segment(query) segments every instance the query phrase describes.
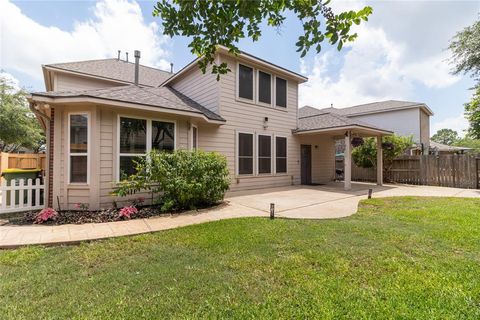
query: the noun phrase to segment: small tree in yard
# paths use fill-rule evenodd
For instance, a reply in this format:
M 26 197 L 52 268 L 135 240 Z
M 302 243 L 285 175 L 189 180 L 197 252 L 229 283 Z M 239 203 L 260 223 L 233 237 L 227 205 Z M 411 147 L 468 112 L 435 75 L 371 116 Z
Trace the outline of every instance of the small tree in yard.
M 393 164 L 393 160 L 404 153 L 413 145 L 413 138 L 410 136 L 402 136 L 393 135 L 389 136 L 382 137 L 383 162 L 384 170 L 384 177 L 386 177 Z M 353 149 L 352 156 L 354 163 L 358 166 L 364 168 L 371 168 L 376 166 L 377 152 L 377 144 L 375 138 L 367 138 L 362 145 Z
M 138 158 L 136 169 L 137 173 L 120 183 L 115 191 L 115 195 L 125 196 L 142 191 L 150 191 L 154 194 L 159 194 L 157 201 L 163 211 L 191 209 L 213 205 L 223 200 L 225 192 L 229 189 L 230 181 L 226 158 L 219 154 L 200 151 L 191 151 L 181 150 L 173 152 L 159 152 L 155 150 L 149 153 L 146 158 Z
M 451 129 L 444 128 L 446 129 L 441 129 L 436 132 L 432 137 L 431 139 L 436 142 L 447 145 L 452 145 L 456 143 L 460 138 L 457 132 Z
M 30 111 L 28 107 L 26 98 L 27 92 L 22 89 L 18 90 L 4 77 L 0 76 L 0 152 L 15 152 L 21 147 L 29 148 L 38 151 L 41 145 L 45 143 L 45 138 L 42 130 L 36 118 Z

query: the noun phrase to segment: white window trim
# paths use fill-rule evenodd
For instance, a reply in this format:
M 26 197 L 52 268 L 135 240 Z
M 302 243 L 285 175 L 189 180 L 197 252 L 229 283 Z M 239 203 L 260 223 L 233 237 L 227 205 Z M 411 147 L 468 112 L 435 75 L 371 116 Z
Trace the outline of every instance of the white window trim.
M 241 131 L 236 131 L 235 134 L 235 173 L 237 177 L 251 177 L 255 176 L 256 168 L 256 160 L 255 162 L 256 154 L 256 141 L 255 137 L 256 135 L 254 131 L 243 130 Z M 239 134 L 248 134 L 252 135 L 252 173 L 250 174 L 240 174 L 239 171 Z
M 256 136 L 256 158 L 255 156 L 256 162 L 256 175 L 259 176 L 269 176 L 273 175 L 274 170 L 272 162 L 273 161 L 273 157 L 274 143 L 272 140 L 273 135 L 270 133 L 257 133 Z M 270 137 L 270 150 L 270 173 L 259 173 L 259 159 L 260 161 L 259 150 L 260 144 L 259 142 L 260 136 L 266 136 Z
M 269 72 L 263 70 L 257 69 L 255 71 L 256 76 L 256 80 L 255 87 L 256 88 L 255 93 L 255 100 L 256 104 L 263 106 L 270 107 L 274 106 L 272 104 L 274 100 L 273 93 L 273 89 L 274 83 L 272 82 L 274 78 L 274 75 Z M 261 72 L 270 75 L 270 103 L 261 102 L 259 99 L 260 91 L 259 87 L 260 81 L 259 82 L 260 77 L 259 73 Z
M 289 140 L 287 136 L 279 134 L 275 134 L 273 139 L 274 141 L 274 159 L 273 161 L 274 165 L 274 169 L 275 175 L 281 176 L 282 175 L 288 175 L 288 161 L 289 157 L 288 152 L 288 140 Z M 285 156 L 286 162 L 286 171 L 284 172 L 277 172 L 276 163 L 277 156 L 276 154 L 276 150 L 277 146 L 276 139 L 277 137 L 286 139 L 286 158 Z
M 115 172 L 116 181 L 120 181 L 120 157 L 123 156 L 135 156 L 133 157 L 145 156 L 148 152 L 152 150 L 152 142 L 151 144 L 152 136 L 152 121 L 174 123 L 174 150 L 178 149 L 177 148 L 177 135 L 178 137 L 177 129 L 178 131 L 177 121 L 175 120 L 156 118 L 144 117 L 126 114 L 117 114 L 117 139 L 116 145 L 117 145 L 116 168 L 116 174 Z M 147 125 L 146 140 L 146 149 L 145 153 L 120 153 L 120 118 L 126 118 L 137 119 L 142 120 L 146 120 Z
M 90 165 L 91 143 L 91 111 L 80 111 L 78 112 L 70 112 L 67 114 L 68 120 L 68 125 L 67 132 L 68 130 L 67 139 L 67 167 L 68 181 L 67 179 L 69 185 L 77 185 L 88 186 L 90 182 Z M 71 153 L 70 147 L 71 141 L 71 115 L 87 115 L 87 153 Z M 71 156 L 87 156 L 87 182 L 71 182 Z
M 199 150 L 198 139 L 199 133 L 198 126 L 194 124 L 191 124 L 190 127 L 190 150 L 195 150 L 193 146 L 194 146 L 194 141 L 193 136 L 194 138 L 193 131 L 194 131 L 193 129 L 195 128 L 197 132 L 196 141 L 196 150 Z
M 256 92 L 255 88 L 256 84 L 256 69 L 252 66 L 248 64 L 237 61 L 236 78 L 236 99 L 239 101 L 245 102 L 246 103 L 255 104 L 256 100 Z M 246 98 L 241 97 L 239 96 L 240 72 L 240 65 L 247 67 L 252 69 L 252 93 L 253 95 L 251 100 Z
M 283 78 L 275 75 L 274 78 L 274 83 L 273 88 L 274 86 L 274 91 L 272 97 L 273 107 L 279 110 L 287 110 L 289 105 L 288 100 L 288 93 L 289 95 L 288 84 L 289 84 L 288 79 Z M 277 78 L 281 79 L 286 81 L 286 105 L 285 107 L 279 106 L 277 106 L 276 96 L 277 90 L 276 92 L 277 88 L 276 82 Z

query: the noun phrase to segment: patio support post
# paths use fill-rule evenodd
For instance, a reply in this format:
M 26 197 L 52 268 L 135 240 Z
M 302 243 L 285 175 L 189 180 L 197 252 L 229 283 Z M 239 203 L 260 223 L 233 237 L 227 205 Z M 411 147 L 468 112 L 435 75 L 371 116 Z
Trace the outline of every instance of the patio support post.
M 347 190 L 351 190 L 351 179 L 352 157 L 351 136 L 351 132 L 350 130 L 346 132 L 345 138 L 345 142 L 344 163 L 344 190 L 349 191 Z
M 377 163 L 376 168 L 377 166 L 377 185 L 382 186 L 383 184 L 383 156 L 382 141 L 382 137 L 383 136 L 379 135 L 376 137 L 377 145 Z

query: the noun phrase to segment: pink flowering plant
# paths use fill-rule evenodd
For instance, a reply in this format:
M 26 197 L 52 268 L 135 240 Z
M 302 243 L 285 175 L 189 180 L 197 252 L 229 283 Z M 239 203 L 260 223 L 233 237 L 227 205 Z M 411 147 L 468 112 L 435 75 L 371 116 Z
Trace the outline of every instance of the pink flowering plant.
M 139 212 L 135 206 L 126 206 L 119 210 L 119 218 L 123 218 L 130 219 L 132 215 L 133 215 Z
M 46 208 L 42 210 L 41 210 L 35 219 L 35 223 L 40 224 L 48 220 L 54 220 L 58 215 L 58 213 L 52 208 Z

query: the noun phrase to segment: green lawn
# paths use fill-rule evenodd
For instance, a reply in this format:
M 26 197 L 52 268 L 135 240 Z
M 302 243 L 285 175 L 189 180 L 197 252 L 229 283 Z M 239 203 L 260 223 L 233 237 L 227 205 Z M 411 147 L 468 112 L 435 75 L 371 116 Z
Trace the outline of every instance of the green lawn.
M 0 252 L 0 319 L 78 319 L 145 318 L 154 319 L 183 318 L 324 318 L 480 319 L 480 199 L 408 198 L 364 200 L 357 215 L 343 219 L 322 221 L 250 218 L 221 221 L 139 236 L 120 238 L 67 247 L 46 248 L 36 247 Z

